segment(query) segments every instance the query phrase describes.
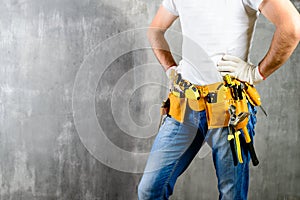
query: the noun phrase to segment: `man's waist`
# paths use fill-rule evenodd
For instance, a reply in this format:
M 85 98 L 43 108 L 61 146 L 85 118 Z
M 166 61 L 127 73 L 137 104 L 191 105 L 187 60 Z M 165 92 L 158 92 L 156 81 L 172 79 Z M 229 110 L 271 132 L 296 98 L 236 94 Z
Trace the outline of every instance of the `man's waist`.
M 222 81 L 222 77 L 220 74 L 217 70 L 215 65 L 213 64 L 205 67 L 203 66 L 207 65 L 202 63 L 192 64 L 184 60 L 181 60 L 177 69 L 178 72 L 181 73 L 183 79 L 187 80 L 191 83 L 201 86 L 213 84 L 217 82 L 221 82 Z

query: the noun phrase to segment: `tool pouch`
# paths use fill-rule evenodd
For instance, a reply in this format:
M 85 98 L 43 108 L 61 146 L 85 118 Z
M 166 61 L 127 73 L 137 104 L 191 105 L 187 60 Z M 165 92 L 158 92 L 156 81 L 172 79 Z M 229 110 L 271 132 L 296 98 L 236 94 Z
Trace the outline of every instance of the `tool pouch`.
M 208 85 L 208 91 L 209 91 L 206 97 L 205 98 L 206 114 L 208 127 L 209 129 L 216 128 L 224 127 L 228 126 L 229 118 L 229 112 L 228 112 L 230 100 L 231 99 L 230 92 L 223 84 L 217 83 L 219 84 Z
M 189 106 L 192 110 L 197 111 L 201 111 L 205 110 L 205 102 L 203 98 L 201 98 L 198 100 L 193 99 L 183 98 L 178 97 L 171 93 L 169 95 L 170 105 L 169 112 L 168 114 L 174 118 L 176 120 L 182 123 L 184 120 L 185 113 L 186 109 L 186 106 Z
M 229 104 L 227 101 L 222 101 L 224 102 L 214 103 L 206 103 L 206 113 L 207 119 L 208 129 L 218 128 L 220 127 L 224 127 L 228 126 L 229 116 L 228 110 Z
M 228 110 L 230 105 L 234 105 L 236 108 L 236 113 L 238 114 L 242 112 L 248 112 L 248 103 L 246 97 L 246 96 L 243 92 L 243 99 L 238 100 L 234 100 L 231 92 L 229 88 L 224 85 L 219 83 L 218 85 L 215 84 L 207 86 L 209 92 L 205 99 L 206 99 L 206 111 L 208 128 L 210 129 L 215 128 L 219 128 L 228 126 L 230 115 Z M 249 120 L 245 120 L 238 126 L 246 126 L 248 121 Z
M 176 120 L 182 123 L 184 121 L 184 117 L 187 103 L 187 98 L 180 98 L 175 96 L 174 94 L 170 93 L 169 96 L 170 104 L 169 115 L 173 117 Z

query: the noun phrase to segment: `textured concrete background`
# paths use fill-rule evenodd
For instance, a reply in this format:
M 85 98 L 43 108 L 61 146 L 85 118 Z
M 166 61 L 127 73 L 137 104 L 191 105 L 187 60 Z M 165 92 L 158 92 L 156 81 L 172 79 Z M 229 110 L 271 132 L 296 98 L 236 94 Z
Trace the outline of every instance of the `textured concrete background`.
M 82 143 L 74 122 L 72 106 L 72 93 L 76 75 L 82 63 L 90 52 L 102 41 L 122 31 L 148 26 L 161 1 L 133 0 L 112 1 L 103 0 L 0 0 L 0 7 L 0 134 L 0 199 L 9 200 L 50 200 L 54 199 L 71 200 L 127 200 L 136 199 L 136 190 L 141 174 L 118 171 L 103 164 L 92 155 Z M 251 182 L 249 199 L 300 199 L 300 160 L 298 143 L 299 139 L 299 116 L 300 104 L 299 97 L 300 73 L 298 69 L 300 62 L 300 47 L 296 51 L 286 65 L 258 87 L 262 95 L 264 106 L 269 115 L 268 119 L 259 112 L 256 141 L 256 148 L 261 162 L 259 166 L 251 169 Z M 109 139 L 119 147 L 131 152 L 148 152 L 155 134 L 156 128 L 153 124 L 157 124 L 157 105 L 165 95 L 165 89 L 161 84 L 167 83 L 150 49 L 137 49 L 116 58 L 109 66 L 105 66 L 105 71 L 99 79 L 95 97 L 95 108 L 99 123 Z M 180 177 L 176 186 L 173 200 L 217 199 L 216 181 L 211 156 L 201 158 L 197 157 L 184 175 Z M 153 123 L 148 129 L 150 135 L 147 139 L 137 138 L 121 130 L 112 113 L 111 96 L 118 80 L 132 69 L 141 65 L 149 66 L 140 72 L 129 73 L 128 91 L 132 93 L 129 103 L 130 115 L 136 124 L 145 127 L 153 117 Z M 264 18 L 260 17 L 256 32 L 252 54 L 252 62 L 257 63 L 266 52 L 274 27 Z M 131 87 L 141 80 L 154 80 L 159 83 L 155 86 L 146 85 L 134 91 L 130 91 Z M 123 46 L 122 42 L 118 47 L 102 47 L 109 53 Z M 169 35 L 175 48 L 180 46 L 177 39 Z M 294 0 L 295 5 L 300 9 L 300 0 Z M 172 29 L 181 30 L 177 22 Z M 129 128 L 128 133 L 137 131 Z

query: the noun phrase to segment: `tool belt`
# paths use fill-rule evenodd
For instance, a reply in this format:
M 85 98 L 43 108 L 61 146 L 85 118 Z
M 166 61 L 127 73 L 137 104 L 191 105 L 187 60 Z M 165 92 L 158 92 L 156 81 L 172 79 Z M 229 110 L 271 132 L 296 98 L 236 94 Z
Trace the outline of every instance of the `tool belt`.
M 229 141 L 235 167 L 238 163 L 243 163 L 242 153 L 240 141 L 241 130 L 242 132 L 246 143 L 247 151 L 249 151 L 252 162 L 255 167 L 260 162 L 258 161 L 250 135 L 247 128 L 249 117 L 248 102 L 254 106 L 261 106 L 260 96 L 254 86 L 253 86 L 248 83 L 240 81 L 227 75 L 224 78 L 224 82 L 220 82 L 204 86 L 196 86 L 185 80 L 181 79 L 181 76 L 176 75 L 173 88 L 175 88 L 169 95 L 168 103 L 166 102 L 162 108 L 169 107 L 168 114 L 178 121 L 183 123 L 187 106 L 194 111 L 201 111 L 206 110 L 206 114 L 208 129 L 227 127 L 229 128 L 228 141 Z
M 261 104 L 259 95 L 255 87 L 247 83 L 242 83 L 235 79 L 234 81 L 236 85 L 246 84 L 242 90 L 243 97 L 238 98 L 234 97 L 230 88 L 225 82 L 219 82 L 212 84 L 204 86 L 196 86 L 200 94 L 200 100 L 175 96 L 171 91 L 168 97 L 170 101 L 170 106 L 168 114 L 181 123 L 184 122 L 184 118 L 187 105 L 194 111 L 201 111 L 206 110 L 207 123 L 209 129 L 216 128 L 227 127 L 229 122 L 230 115 L 228 110 L 230 105 L 234 105 L 236 108 L 236 113 L 248 112 L 248 107 L 247 103 L 248 101 L 254 106 L 260 106 Z M 239 124 L 239 127 L 243 127 L 249 122 L 244 119 L 243 124 Z

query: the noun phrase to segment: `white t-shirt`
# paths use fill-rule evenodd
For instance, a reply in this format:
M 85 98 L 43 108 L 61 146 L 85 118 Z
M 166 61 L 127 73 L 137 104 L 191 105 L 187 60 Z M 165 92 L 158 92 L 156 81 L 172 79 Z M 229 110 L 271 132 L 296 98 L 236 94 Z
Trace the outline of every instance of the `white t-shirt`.
M 251 47 L 252 39 L 256 21 L 259 13 L 258 8 L 262 0 L 163 0 L 162 5 L 174 15 L 179 16 L 183 35 L 182 54 L 182 59 L 179 64 L 178 69 L 184 79 L 188 80 L 192 83 L 199 85 L 204 85 L 213 83 L 223 80 L 216 68 L 218 62 L 224 54 L 228 54 L 236 56 L 248 62 L 249 51 Z

